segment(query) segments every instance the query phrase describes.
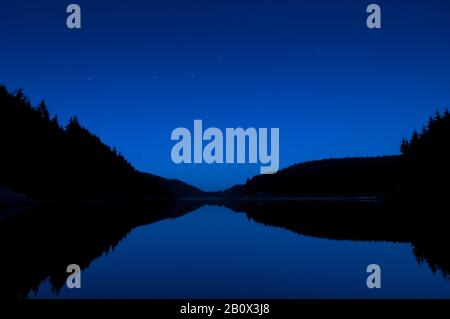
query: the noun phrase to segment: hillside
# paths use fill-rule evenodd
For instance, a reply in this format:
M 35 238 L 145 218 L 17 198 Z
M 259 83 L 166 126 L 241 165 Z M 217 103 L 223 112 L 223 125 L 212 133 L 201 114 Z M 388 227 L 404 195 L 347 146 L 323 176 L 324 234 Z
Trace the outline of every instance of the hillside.
M 259 175 L 247 180 L 246 185 L 235 186 L 225 191 L 225 195 L 232 196 L 353 196 L 368 196 L 388 194 L 398 191 L 400 183 L 400 156 L 386 156 L 382 157 L 327 159 L 297 164 L 284 169 L 273 175 Z
M 165 178 L 155 175 L 147 173 L 141 173 L 145 178 L 154 183 L 160 184 L 168 190 L 171 196 L 178 197 L 200 196 L 198 195 L 204 196 L 205 193 L 200 189 L 196 187 L 186 183 L 180 180 L 174 179 L 169 179 Z
M 21 90 L 11 95 L 4 86 L 0 86 L 0 148 L 2 152 L 0 159 L 0 184 L 16 192 L 37 199 L 60 199 L 159 198 L 198 194 L 200 190 L 176 180 L 170 180 L 139 172 L 115 149 L 103 143 L 101 139 L 82 126 L 76 117 L 72 117 L 66 127 L 61 127 L 56 116 L 51 117 L 44 100 L 34 108 Z

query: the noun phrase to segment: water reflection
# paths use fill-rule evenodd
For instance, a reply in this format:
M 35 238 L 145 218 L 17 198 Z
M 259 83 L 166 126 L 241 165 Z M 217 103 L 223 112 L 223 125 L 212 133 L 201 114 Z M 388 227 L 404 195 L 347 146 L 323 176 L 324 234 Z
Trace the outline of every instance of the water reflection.
M 2 257 L 2 261 L 0 265 L 0 273 L 9 275 L 3 276 L 0 288 L 0 296 L 8 298 L 19 298 L 27 296 L 29 290 L 36 291 L 42 281 L 48 278 L 54 292 L 58 293 L 67 278 L 66 269 L 67 265 L 74 263 L 78 264 L 83 269 L 87 268 L 93 260 L 113 250 L 126 235 L 133 229 L 138 226 L 156 222 L 168 218 L 176 218 L 198 208 L 202 205 L 196 201 L 169 203 L 161 201 L 148 204 L 143 203 L 131 205 L 117 204 L 113 205 L 67 206 L 62 207 L 58 206 L 39 207 L 22 214 L 11 217 L 0 223 L 0 250 Z
M 450 279 L 450 255 L 449 251 L 450 234 L 445 223 L 433 217 L 431 211 L 427 212 L 428 216 L 417 219 L 415 214 L 411 214 L 411 209 L 399 203 L 387 203 L 355 200 L 351 201 L 332 200 L 324 201 L 266 201 L 250 200 L 248 201 L 228 201 L 222 204 L 236 212 L 246 213 L 247 217 L 259 223 L 266 225 L 281 227 L 303 235 L 327 239 L 362 241 L 377 241 L 407 243 L 412 243 L 414 253 L 419 263 L 426 262 L 434 272 L 439 272 L 445 277 Z
M 450 297 L 450 282 L 440 275 L 433 275 L 429 267 L 417 264 L 417 259 L 429 263 L 432 269 L 448 274 L 449 256 L 442 238 L 437 245 L 438 236 L 417 236 L 413 225 L 407 224 L 401 214 L 392 214 L 395 207 L 388 208 L 375 203 L 359 202 L 269 202 L 246 201 L 215 203 L 229 207 L 206 206 L 199 209 L 204 203 L 195 201 L 186 201 L 175 203 L 159 202 L 148 204 L 53 208 L 40 208 L 8 219 L 0 223 L 0 250 L 2 254 L 1 272 L 4 276 L 1 291 L 3 297 L 14 298 L 34 295 L 39 290 L 38 297 L 193 298 L 242 298 L 375 297 Z M 370 291 L 365 286 L 365 265 L 376 262 L 382 265 L 384 287 L 379 291 Z M 65 289 L 66 265 L 77 262 L 83 269 L 83 288 L 79 290 Z M 228 208 L 242 214 L 233 213 Z

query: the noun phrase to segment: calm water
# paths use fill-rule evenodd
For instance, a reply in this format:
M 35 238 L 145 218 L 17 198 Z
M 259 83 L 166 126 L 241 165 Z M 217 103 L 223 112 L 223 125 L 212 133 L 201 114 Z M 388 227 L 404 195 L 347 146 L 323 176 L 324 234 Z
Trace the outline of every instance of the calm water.
M 433 273 L 426 263 L 419 264 L 413 254 L 411 245 L 394 243 L 338 241 L 306 237 L 281 228 L 262 225 L 248 219 L 245 214 L 234 212 L 224 207 L 205 206 L 180 218 L 166 220 L 133 229 L 111 252 L 95 260 L 82 273 L 82 288 L 71 290 L 64 286 L 58 295 L 52 291 L 49 281 L 43 281 L 36 295 L 30 292 L 29 298 L 236 298 L 286 298 L 359 297 L 368 298 L 391 297 L 450 297 L 450 280 L 446 279 L 439 273 Z M 382 289 L 369 290 L 366 286 L 366 266 L 374 262 L 382 267 Z

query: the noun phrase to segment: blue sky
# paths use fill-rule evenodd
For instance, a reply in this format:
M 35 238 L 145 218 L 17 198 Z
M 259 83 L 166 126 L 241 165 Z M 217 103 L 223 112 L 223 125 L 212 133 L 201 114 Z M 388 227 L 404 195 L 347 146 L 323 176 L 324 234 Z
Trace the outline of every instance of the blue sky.
M 207 190 L 221 189 L 241 182 L 259 172 L 260 165 L 175 165 L 170 158 L 172 130 L 181 126 L 193 129 L 193 119 L 202 119 L 204 127 L 280 127 L 280 166 L 285 167 L 297 162 L 332 157 L 398 154 L 401 137 L 408 137 L 415 128 L 420 128 L 431 113 L 450 105 L 450 2 L 443 0 L 419 1 L 390 1 L 322 0 L 316 1 L 238 0 L 78 1 L 6 1 L 0 0 L 0 81 L 11 90 L 23 88 L 34 104 L 45 98 L 52 113 L 57 113 L 63 124 L 75 113 L 84 125 L 110 145 L 115 146 L 139 169 L 167 177 L 181 179 Z M 82 30 L 66 29 L 66 5 L 77 2 L 82 8 Z M 366 6 L 374 1 L 382 8 L 382 30 L 371 30 L 366 27 Z

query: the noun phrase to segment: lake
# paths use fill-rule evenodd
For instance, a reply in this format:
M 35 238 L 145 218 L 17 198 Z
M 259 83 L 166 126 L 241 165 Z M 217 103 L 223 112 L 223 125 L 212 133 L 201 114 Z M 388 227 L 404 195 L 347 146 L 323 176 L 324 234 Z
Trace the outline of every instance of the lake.
M 108 249 L 86 263 L 78 260 L 75 253 L 73 260 L 69 258 L 64 262 L 85 264 L 81 277 L 82 289 L 68 289 L 64 284 L 64 272 L 58 289 L 54 289 L 55 279 L 35 280 L 38 284 L 35 290 L 28 293 L 28 298 L 432 298 L 450 298 L 450 281 L 439 271 L 433 272 L 426 261 L 419 263 L 413 252 L 413 244 L 406 242 L 393 242 L 318 238 L 301 234 L 280 226 L 265 225 L 246 215 L 221 206 L 206 205 L 184 214 L 134 227 Z M 380 264 L 382 289 L 368 289 L 366 285 L 366 267 L 370 264 Z

